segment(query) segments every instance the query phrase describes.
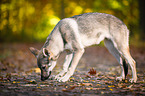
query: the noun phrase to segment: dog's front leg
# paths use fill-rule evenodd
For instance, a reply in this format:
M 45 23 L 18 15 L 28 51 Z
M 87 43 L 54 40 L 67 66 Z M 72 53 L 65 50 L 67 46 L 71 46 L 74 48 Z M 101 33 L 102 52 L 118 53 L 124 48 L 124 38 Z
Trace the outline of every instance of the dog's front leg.
M 66 57 L 65 58 L 64 64 L 63 65 L 63 69 L 59 74 L 55 76 L 55 79 L 58 79 L 64 75 L 68 70 L 68 68 L 71 62 L 73 55 L 73 53 L 67 53 Z
M 66 81 L 72 76 L 78 63 L 84 52 L 84 49 L 79 50 L 81 49 L 77 50 L 76 52 L 75 50 L 74 55 L 72 59 L 71 65 L 69 69 L 65 75 L 63 77 L 59 78 L 59 81 L 65 82 Z

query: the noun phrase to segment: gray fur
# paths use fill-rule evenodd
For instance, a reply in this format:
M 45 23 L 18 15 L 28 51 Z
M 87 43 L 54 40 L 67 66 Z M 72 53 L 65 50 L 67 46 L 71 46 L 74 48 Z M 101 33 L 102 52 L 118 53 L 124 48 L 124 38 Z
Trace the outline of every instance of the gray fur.
M 84 52 L 84 48 L 94 45 L 100 44 L 99 43 L 103 40 L 105 40 L 105 45 L 108 49 L 111 54 L 117 59 L 120 64 L 122 72 L 120 77 L 117 77 L 117 80 L 121 80 L 125 79 L 125 72 L 123 63 L 123 59 L 125 59 L 130 66 L 132 71 L 132 78 L 129 82 L 136 82 L 137 80 L 136 71 L 136 67 L 135 62 L 131 56 L 129 50 L 129 31 L 126 26 L 122 21 L 115 17 L 111 15 L 103 13 L 85 13 L 87 14 L 78 15 L 68 18 L 63 19 L 60 21 L 58 23 L 52 31 L 50 35 L 48 37 L 44 45 L 41 50 L 40 50 L 38 55 L 34 54 L 34 50 L 31 50 L 33 54 L 37 56 L 38 65 L 41 70 L 41 79 L 43 80 L 48 79 L 46 78 L 50 76 L 50 74 L 56 63 L 56 61 L 59 55 L 62 51 L 66 51 L 67 53 L 64 64 L 63 69 L 55 78 L 60 81 L 64 82 L 68 80 L 70 76 L 72 76 L 79 61 Z M 46 63 L 42 63 L 39 61 L 43 61 L 44 58 L 48 58 Z M 41 66 L 45 66 L 48 67 L 44 70 Z

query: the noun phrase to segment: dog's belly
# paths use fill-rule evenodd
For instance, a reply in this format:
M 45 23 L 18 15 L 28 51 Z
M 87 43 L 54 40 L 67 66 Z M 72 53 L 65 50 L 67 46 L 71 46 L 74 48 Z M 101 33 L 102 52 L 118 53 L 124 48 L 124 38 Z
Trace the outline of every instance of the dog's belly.
M 84 48 L 89 46 L 97 44 L 97 38 L 90 38 L 85 35 L 82 35 L 81 38 L 81 42 Z
M 84 48 L 92 45 L 96 45 L 100 43 L 100 42 L 106 38 L 107 38 L 111 37 L 108 35 L 106 30 L 103 31 L 101 28 L 102 31 L 98 31 L 92 32 L 94 33 L 90 35 L 86 34 L 81 34 L 80 39 L 81 37 L 81 42 Z

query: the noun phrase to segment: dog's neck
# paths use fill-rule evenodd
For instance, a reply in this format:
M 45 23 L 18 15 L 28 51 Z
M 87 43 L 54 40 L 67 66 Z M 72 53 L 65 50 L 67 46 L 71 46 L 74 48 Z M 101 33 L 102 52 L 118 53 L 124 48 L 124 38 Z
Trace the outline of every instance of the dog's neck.
M 43 47 L 41 48 L 46 48 L 46 49 L 50 51 L 48 52 L 50 52 L 55 56 L 59 55 L 61 51 L 62 52 L 64 50 L 64 46 L 63 41 L 61 35 L 59 31 L 52 31 L 50 35 L 48 37 Z

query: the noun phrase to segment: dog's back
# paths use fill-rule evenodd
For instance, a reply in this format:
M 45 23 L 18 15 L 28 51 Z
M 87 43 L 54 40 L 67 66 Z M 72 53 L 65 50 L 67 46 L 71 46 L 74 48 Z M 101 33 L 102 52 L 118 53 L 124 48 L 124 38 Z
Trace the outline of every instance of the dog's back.
M 73 39 L 80 39 L 83 46 L 85 47 L 90 46 L 95 44 L 99 44 L 100 42 L 106 38 L 114 40 L 118 40 L 115 42 L 119 42 L 120 41 L 127 44 L 128 46 L 128 36 L 129 32 L 126 26 L 121 20 L 114 16 L 109 14 L 101 13 L 88 13 L 84 14 L 78 15 L 68 18 L 66 18 L 60 21 L 61 22 L 60 25 L 62 30 L 61 31 L 62 33 L 66 35 L 68 39 L 72 38 Z M 73 33 L 77 34 L 76 37 L 78 37 L 79 38 L 70 37 Z M 122 40 L 122 35 L 124 38 L 124 40 Z M 67 31 L 68 29 L 69 31 L 69 32 Z M 70 31 L 71 30 L 73 31 Z

